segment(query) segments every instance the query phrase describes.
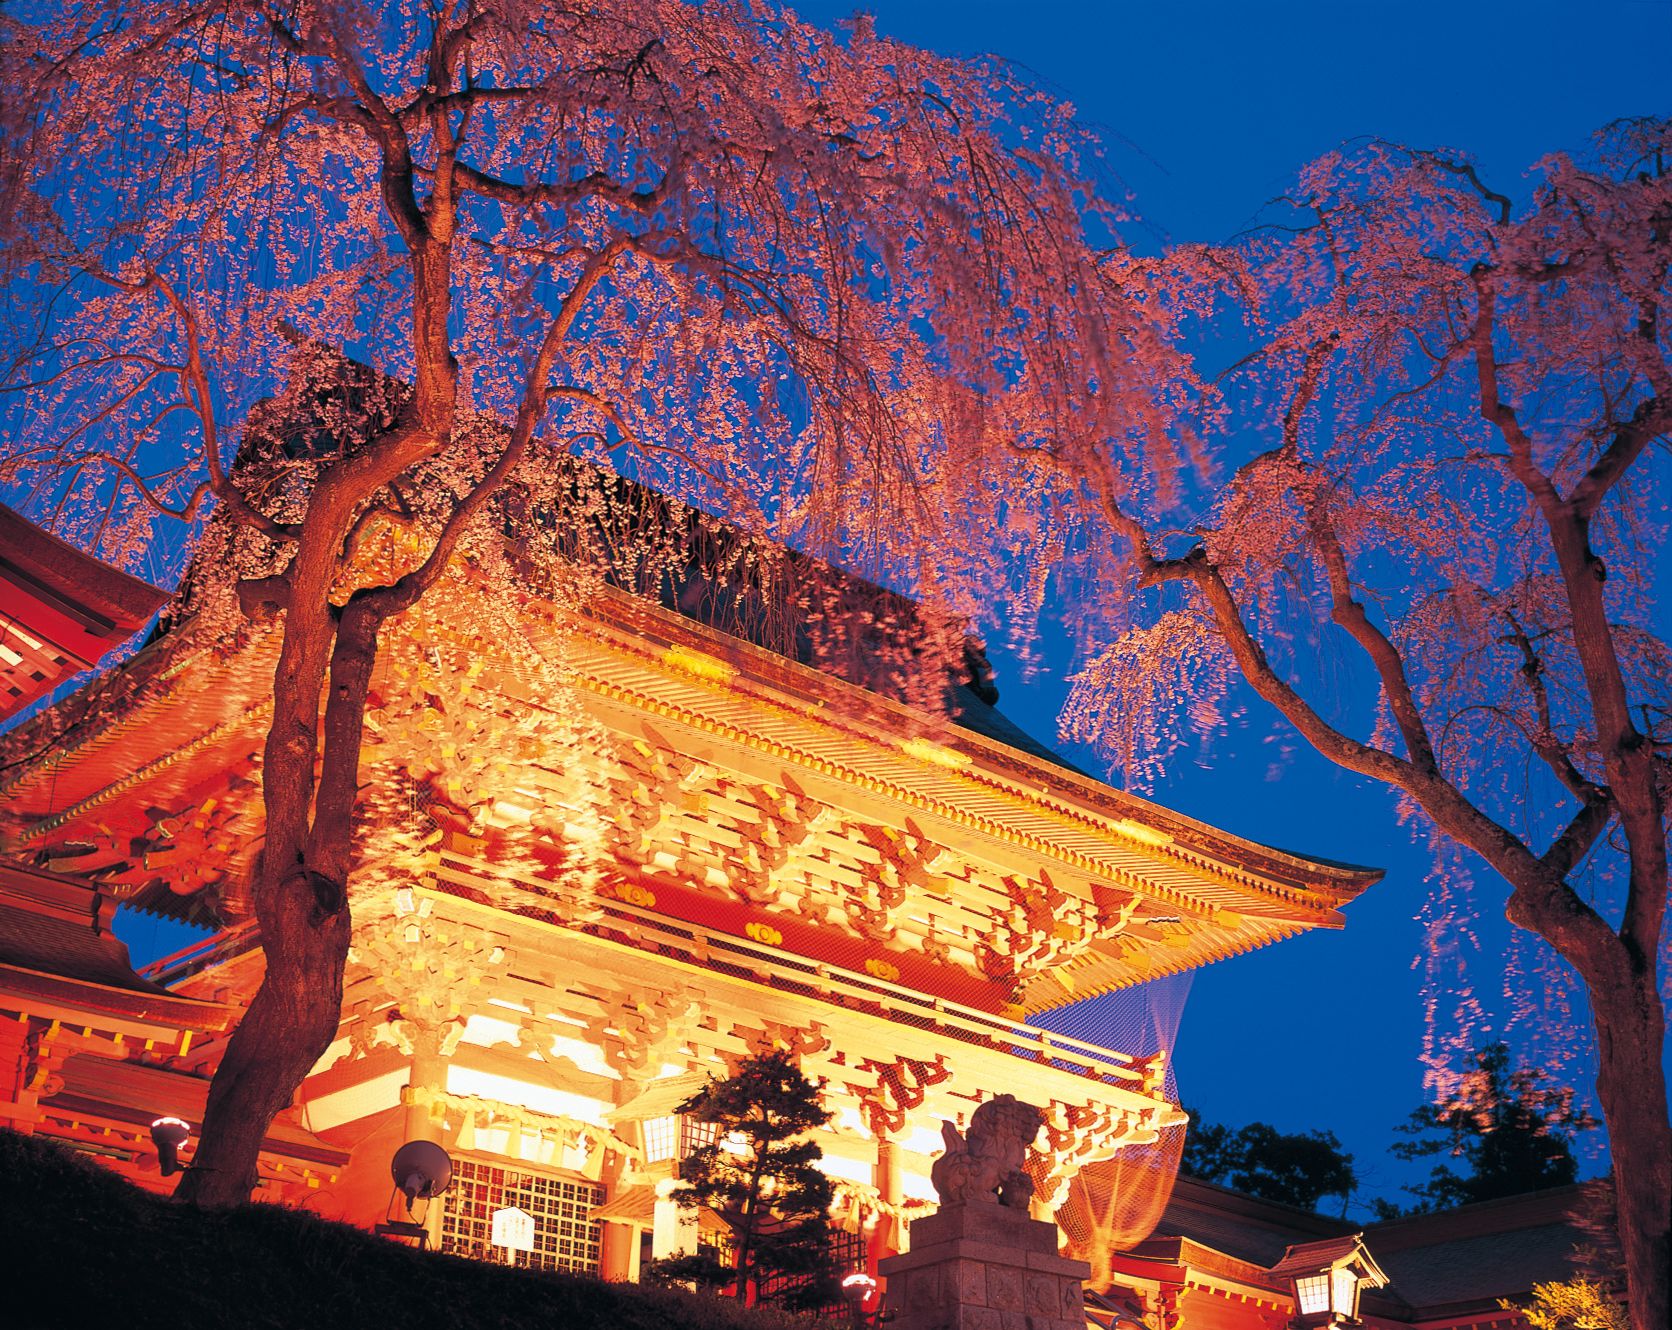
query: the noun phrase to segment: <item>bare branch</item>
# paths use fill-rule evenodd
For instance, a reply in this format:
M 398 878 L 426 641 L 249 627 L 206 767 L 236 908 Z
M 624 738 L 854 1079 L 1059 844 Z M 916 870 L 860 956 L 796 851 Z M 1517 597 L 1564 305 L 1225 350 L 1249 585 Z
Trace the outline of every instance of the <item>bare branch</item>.
M 1656 396 L 1641 401 L 1629 421 L 1617 429 L 1614 436 L 1569 496 L 1569 502 L 1577 516 L 1591 518 L 1611 490 L 1623 477 L 1653 439 L 1672 427 L 1672 407 Z
M 381 620 L 410 607 L 439 578 L 459 540 L 481 508 L 526 455 L 553 391 L 550 379 L 559 351 L 570 334 L 585 302 L 628 246 L 626 238 L 617 238 L 594 256 L 565 297 L 527 374 L 522 400 L 507 443 L 499 457 L 464 498 L 455 506 L 425 561 L 390 585 L 359 590 L 350 598 L 349 607 L 364 605 Z
M 1483 201 L 1496 209 L 1498 226 L 1508 226 L 1512 212 L 1512 201 L 1506 196 L 1490 189 L 1482 180 L 1473 164 L 1445 157 L 1436 153 L 1424 151 L 1413 154 L 1417 159 L 1426 161 L 1450 173 L 1461 177 L 1467 181 Z

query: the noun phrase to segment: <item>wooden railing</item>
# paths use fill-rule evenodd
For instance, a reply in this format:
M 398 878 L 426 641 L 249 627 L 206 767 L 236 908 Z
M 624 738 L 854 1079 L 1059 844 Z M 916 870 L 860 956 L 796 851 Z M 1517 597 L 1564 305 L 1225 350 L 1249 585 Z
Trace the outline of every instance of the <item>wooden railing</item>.
M 613 898 L 600 898 L 597 903 L 605 917 L 586 926 L 588 931 L 618 931 L 689 954 L 699 964 L 735 968 L 768 983 L 798 987 L 824 1000 L 845 999 L 877 1006 L 883 1016 L 941 1030 L 964 1041 L 991 1046 L 1032 1061 L 1047 1062 L 1147 1097 L 1158 1097 L 1165 1063 L 1161 1053 L 1139 1058 L 838 966 L 812 960 L 781 948 L 719 932 Z M 436 870 L 438 882 L 481 890 L 484 875 L 503 884 L 503 878 L 470 858 L 443 851 Z M 538 906 L 539 898 L 531 894 L 529 904 Z
M 738 971 L 770 985 L 802 990 L 825 1001 L 845 1001 L 874 1006 L 883 1017 L 938 1030 L 962 1041 L 988 1046 L 1029 1061 L 1051 1064 L 1146 1098 L 1160 1098 L 1165 1055 L 1159 1053 L 1140 1058 L 835 965 L 809 959 L 794 952 L 717 931 L 607 897 L 599 901 L 604 917 L 585 926 L 588 931 L 617 931 L 688 954 L 696 964 Z M 253 920 L 155 961 L 139 973 L 165 987 L 260 944 Z M 444 851 L 436 870 L 438 883 L 480 890 L 486 866 Z M 529 905 L 538 905 L 539 898 L 531 893 Z

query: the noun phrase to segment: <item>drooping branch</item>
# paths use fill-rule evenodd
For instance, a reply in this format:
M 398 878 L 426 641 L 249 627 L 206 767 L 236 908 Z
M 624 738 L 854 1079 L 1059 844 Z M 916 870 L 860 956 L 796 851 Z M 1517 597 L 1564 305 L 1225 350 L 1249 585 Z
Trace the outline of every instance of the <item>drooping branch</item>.
M 1566 748 L 1557 741 L 1552 723 L 1548 692 L 1544 677 L 1544 665 L 1529 638 L 1513 611 L 1505 609 L 1504 616 L 1510 630 L 1504 640 L 1514 645 L 1521 655 L 1523 663 L 1519 672 L 1533 701 L 1536 727 L 1528 736 L 1535 751 L 1570 792 L 1582 802 L 1597 796 L 1608 798 L 1607 788 L 1591 782 L 1574 764 Z
M 248 503 L 240 489 L 234 484 L 222 465 L 214 395 L 203 356 L 200 331 L 195 313 L 170 283 L 154 273 L 150 279 L 163 295 L 179 322 L 186 349 L 186 359 L 183 377 L 189 391 L 202 435 L 202 451 L 211 491 L 240 522 L 275 540 L 295 539 L 294 529 L 278 523 Z

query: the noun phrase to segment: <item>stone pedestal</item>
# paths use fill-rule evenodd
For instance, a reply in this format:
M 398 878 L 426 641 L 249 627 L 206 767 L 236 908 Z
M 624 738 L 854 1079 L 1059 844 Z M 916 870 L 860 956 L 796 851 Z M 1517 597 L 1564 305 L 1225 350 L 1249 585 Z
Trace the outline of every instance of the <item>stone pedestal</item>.
M 967 1203 L 942 1207 L 936 1214 L 912 1222 L 910 1252 L 883 1259 L 878 1270 L 887 1280 L 885 1304 L 892 1312 L 891 1330 L 1084 1330 L 1083 1281 L 1090 1269 L 1085 1262 L 1059 1257 L 1057 1226 L 994 1203 Z

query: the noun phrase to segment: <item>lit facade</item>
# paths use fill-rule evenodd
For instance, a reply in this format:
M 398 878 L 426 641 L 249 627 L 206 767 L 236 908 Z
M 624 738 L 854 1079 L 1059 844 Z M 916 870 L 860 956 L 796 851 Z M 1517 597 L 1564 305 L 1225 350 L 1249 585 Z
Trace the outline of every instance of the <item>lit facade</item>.
M 1297 858 L 1216 831 L 1080 776 L 1015 731 L 965 681 L 950 721 L 601 582 L 562 596 L 489 589 L 466 567 L 387 633 L 374 691 L 362 774 L 366 829 L 352 889 L 355 929 L 339 1037 L 303 1086 L 287 1123 L 341 1162 L 263 1159 L 269 1193 L 369 1227 L 389 1213 L 389 1158 L 404 1139 L 438 1140 L 461 1164 L 461 1186 L 424 1218 L 436 1246 L 481 1254 L 485 1212 L 513 1202 L 538 1216 L 540 1240 L 518 1260 L 632 1278 L 642 1262 L 714 1238 L 666 1199 L 688 1125 L 672 1111 L 700 1083 L 763 1047 L 792 1049 L 836 1116 L 822 1144 L 847 1255 L 857 1263 L 908 1243 L 910 1219 L 934 1203 L 928 1175 L 942 1120 L 964 1121 L 982 1098 L 1007 1091 L 1046 1107 L 1048 1127 L 1032 1160 L 1042 1216 L 1067 1202 L 1075 1175 L 1176 1130 L 1183 1118 L 1165 1092 L 1165 1049 L 1104 1049 L 1033 1024 L 1039 1013 L 1325 926 L 1376 874 Z M 276 638 L 257 634 L 230 651 L 185 624 L 110 677 L 100 725 L 79 727 L 11 771 L 2 810 L 5 854 L 92 878 L 105 894 L 157 912 L 216 920 L 216 934 L 152 974 L 181 999 L 239 1009 L 258 984 L 262 965 L 244 885 L 260 840 L 260 758 Z M 220 1045 L 211 1029 L 188 1051 L 151 1047 L 144 1064 L 203 1083 Z

